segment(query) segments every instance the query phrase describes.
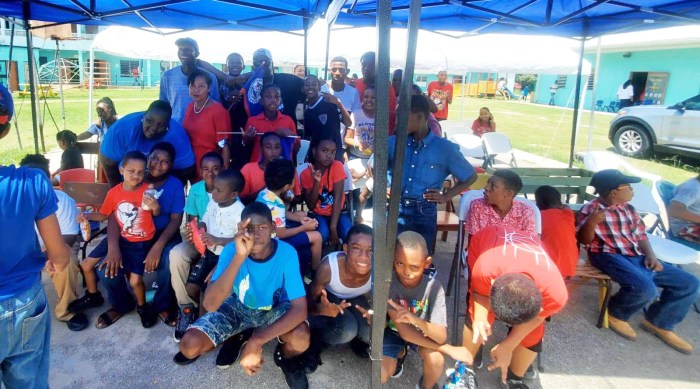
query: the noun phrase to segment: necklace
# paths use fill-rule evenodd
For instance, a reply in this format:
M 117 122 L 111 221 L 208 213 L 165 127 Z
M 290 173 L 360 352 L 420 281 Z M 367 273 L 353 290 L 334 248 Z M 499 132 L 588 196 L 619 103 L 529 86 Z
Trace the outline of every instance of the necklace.
M 198 114 L 204 109 L 210 98 L 210 96 L 208 96 L 201 108 L 198 111 L 197 108 L 197 104 L 198 103 L 194 102 L 193 107 L 194 113 L 197 114 Z

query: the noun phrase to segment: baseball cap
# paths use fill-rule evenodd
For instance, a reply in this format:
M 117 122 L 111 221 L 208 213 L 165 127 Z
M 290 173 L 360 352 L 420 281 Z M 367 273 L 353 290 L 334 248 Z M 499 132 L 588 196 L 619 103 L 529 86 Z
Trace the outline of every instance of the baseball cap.
M 589 185 L 595 187 L 595 193 L 608 192 L 613 189 L 615 189 L 624 184 L 639 183 L 641 178 L 632 176 L 628 176 L 615 169 L 605 169 L 594 174 Z
M 272 58 L 271 52 L 267 49 L 263 48 L 260 48 L 256 50 L 253 55 L 253 59 L 254 59 L 259 56 L 264 56 L 270 60 L 270 61 L 274 60 Z
M 199 54 L 199 48 L 197 43 L 194 39 L 187 37 L 183 37 L 185 38 L 180 38 L 175 41 L 175 45 L 179 47 L 182 46 L 192 46 L 197 54 L 198 52 Z

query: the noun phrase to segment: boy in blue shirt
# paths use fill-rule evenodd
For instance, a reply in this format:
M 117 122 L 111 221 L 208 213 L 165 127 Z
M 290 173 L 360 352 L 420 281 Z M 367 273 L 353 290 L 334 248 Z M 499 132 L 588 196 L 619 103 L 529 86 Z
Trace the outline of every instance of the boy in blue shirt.
M 282 370 L 288 385 L 292 388 L 308 388 L 307 377 L 299 357 L 309 346 L 309 328 L 306 322 L 307 312 L 306 296 L 299 270 L 297 254 L 291 245 L 272 238 L 275 228 L 270 210 L 265 204 L 254 202 L 245 208 L 241 215 L 242 220 L 232 243 L 225 246 L 204 297 L 203 305 L 208 312 L 191 325 L 180 342 L 180 351 L 174 358 L 174 362 L 181 364 L 190 364 L 201 355 L 213 349 L 230 337 L 250 328 L 255 328 L 253 334 L 245 344 L 241 344 L 241 365 L 245 373 L 252 377 L 263 367 L 262 346 L 276 337 L 279 341 L 274 353 L 274 361 Z

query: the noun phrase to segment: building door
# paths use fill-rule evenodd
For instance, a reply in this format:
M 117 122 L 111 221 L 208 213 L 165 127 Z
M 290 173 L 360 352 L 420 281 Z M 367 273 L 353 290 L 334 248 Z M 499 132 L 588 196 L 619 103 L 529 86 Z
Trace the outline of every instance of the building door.
M 633 103 L 637 104 L 638 102 L 639 104 L 643 103 L 645 89 L 647 81 L 648 76 L 648 72 L 631 72 L 629 78 L 632 82 L 633 87 L 634 91 L 633 99 Z
M 18 91 L 19 89 L 19 81 L 18 76 L 17 61 L 11 61 L 10 63 L 9 76 L 9 86 L 11 91 Z

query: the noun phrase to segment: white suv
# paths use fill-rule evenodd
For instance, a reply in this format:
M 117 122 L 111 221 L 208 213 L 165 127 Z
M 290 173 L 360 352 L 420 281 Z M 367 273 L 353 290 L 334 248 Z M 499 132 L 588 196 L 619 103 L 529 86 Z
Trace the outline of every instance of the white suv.
M 636 157 L 646 157 L 653 151 L 663 152 L 693 157 L 700 158 L 700 95 L 691 98 L 669 107 L 648 105 L 623 108 L 619 110 L 617 114 L 611 122 L 608 137 L 618 153 Z

